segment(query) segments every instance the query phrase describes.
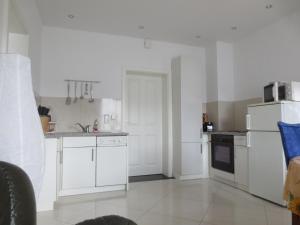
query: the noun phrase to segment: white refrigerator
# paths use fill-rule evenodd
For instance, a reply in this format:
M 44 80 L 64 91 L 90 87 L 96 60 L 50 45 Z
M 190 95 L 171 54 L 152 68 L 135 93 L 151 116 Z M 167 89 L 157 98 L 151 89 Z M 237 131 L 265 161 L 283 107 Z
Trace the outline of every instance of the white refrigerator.
M 281 101 L 283 102 L 275 102 L 250 105 L 248 106 L 247 123 L 247 128 L 249 132 L 247 134 L 247 143 L 249 150 L 249 189 L 251 194 L 281 205 L 285 205 L 283 198 L 283 192 L 286 173 L 286 166 L 282 144 L 279 130 L 277 124 L 278 121 L 289 123 L 300 123 L 300 102 Z

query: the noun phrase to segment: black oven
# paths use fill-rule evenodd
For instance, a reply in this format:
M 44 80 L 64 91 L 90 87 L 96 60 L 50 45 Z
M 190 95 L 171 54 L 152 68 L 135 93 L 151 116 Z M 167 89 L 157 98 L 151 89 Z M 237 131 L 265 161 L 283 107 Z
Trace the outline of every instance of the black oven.
M 213 134 L 212 133 L 211 140 L 211 163 L 213 168 L 226 172 L 233 173 L 234 175 L 234 137 L 233 135 Z

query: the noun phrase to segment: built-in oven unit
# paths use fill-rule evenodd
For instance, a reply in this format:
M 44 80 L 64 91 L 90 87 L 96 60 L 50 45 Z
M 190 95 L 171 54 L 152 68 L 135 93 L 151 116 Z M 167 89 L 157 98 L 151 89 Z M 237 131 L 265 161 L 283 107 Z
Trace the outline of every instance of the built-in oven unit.
M 234 136 L 232 135 L 220 134 L 212 134 L 211 137 L 211 165 L 214 169 L 229 173 L 234 174 L 235 169 L 234 164 Z

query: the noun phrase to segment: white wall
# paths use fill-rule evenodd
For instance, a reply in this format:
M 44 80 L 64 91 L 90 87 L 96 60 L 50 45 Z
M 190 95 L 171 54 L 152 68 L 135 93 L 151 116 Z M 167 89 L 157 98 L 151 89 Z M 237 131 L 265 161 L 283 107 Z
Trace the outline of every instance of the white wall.
M 13 33 L 23 34 L 27 34 L 27 32 L 15 8 L 15 6 L 13 2 L 10 4 L 9 5 L 8 28 L 8 32 Z
M 300 81 L 300 11 L 288 17 L 284 18 L 280 21 L 259 31 L 252 35 L 234 44 L 235 52 L 235 99 L 240 100 L 258 97 L 262 97 L 262 90 L 264 85 L 270 81 L 279 80 L 287 81 L 290 80 Z
M 27 34 L 29 35 L 29 57 L 31 58 L 32 68 L 32 77 L 33 87 L 35 92 L 39 93 L 41 66 L 41 46 L 42 28 L 42 24 L 38 9 L 35 0 L 12 0 L 13 5 L 14 4 L 17 15 L 25 29 Z
M 217 42 L 217 63 L 218 85 L 218 101 L 233 101 L 234 99 L 234 58 L 233 45 L 229 43 L 221 42 Z
M 206 63 L 207 79 L 206 84 L 207 82 L 207 102 L 211 102 L 219 100 L 218 99 L 218 80 L 217 61 L 217 49 L 216 42 L 213 42 L 206 46 Z
M 0 0 L 0 53 L 6 53 L 7 49 L 8 30 L 8 23 L 9 13 L 8 15 L 9 9 L 9 1 L 7 0 Z
M 66 84 L 63 80 L 67 78 L 77 79 L 100 80 L 102 83 L 94 88 L 95 97 L 104 97 L 121 99 L 122 75 L 124 69 L 150 70 L 170 73 L 171 69 L 171 58 L 181 55 L 200 56 L 203 66 L 205 61 L 205 50 L 202 48 L 190 46 L 169 43 L 153 41 L 152 45 L 152 49 L 144 49 L 143 40 L 134 38 L 81 31 L 49 27 L 43 27 L 42 69 L 41 88 L 41 96 L 54 97 L 62 97 L 66 96 Z M 205 77 L 205 73 L 200 75 Z
M 234 56 L 233 47 L 231 43 L 227 43 L 218 41 L 219 42 L 213 42 L 206 46 L 206 56 L 207 78 L 207 102 L 222 101 L 233 101 L 234 97 Z

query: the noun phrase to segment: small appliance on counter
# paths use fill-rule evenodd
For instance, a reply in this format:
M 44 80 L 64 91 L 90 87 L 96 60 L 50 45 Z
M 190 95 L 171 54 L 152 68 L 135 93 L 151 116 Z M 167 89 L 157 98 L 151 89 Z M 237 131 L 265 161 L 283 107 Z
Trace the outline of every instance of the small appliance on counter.
M 50 109 L 46 107 L 42 106 L 39 106 L 38 109 L 38 111 L 40 118 L 42 126 L 43 132 L 46 133 L 54 132 L 55 130 L 55 122 L 51 121 L 51 116 L 49 114 Z
M 212 132 L 214 128 L 214 126 L 212 122 L 208 121 L 208 117 L 207 113 L 203 113 L 203 132 Z
M 270 102 L 285 101 L 283 100 L 290 101 L 300 101 L 300 82 L 291 81 L 289 82 L 285 82 L 275 81 L 277 82 L 272 82 L 265 86 L 264 87 L 264 97 L 263 99 L 266 104 L 266 102 Z

